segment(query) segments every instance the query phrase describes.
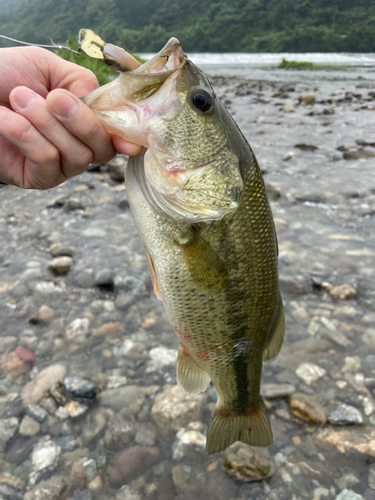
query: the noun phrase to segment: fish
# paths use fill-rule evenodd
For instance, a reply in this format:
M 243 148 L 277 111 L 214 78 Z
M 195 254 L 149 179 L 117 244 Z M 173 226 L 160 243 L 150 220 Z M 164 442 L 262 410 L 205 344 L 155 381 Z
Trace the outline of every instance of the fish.
M 221 103 L 207 77 L 184 53 L 178 40 L 173 37 L 156 56 L 134 69 L 122 71 L 118 79 L 94 91 L 83 99 L 98 117 L 108 132 L 142 145 L 141 153 L 129 159 L 125 174 L 127 195 L 139 234 L 144 244 L 155 295 L 163 302 L 168 319 L 179 340 L 176 379 L 187 393 L 196 394 L 207 389 L 211 381 L 216 389 L 218 397 L 207 435 L 207 453 L 212 454 L 223 451 L 237 440 L 252 446 L 269 446 L 274 438 L 260 390 L 263 363 L 275 357 L 281 349 L 285 331 L 284 311 L 278 283 L 278 244 L 272 215 L 259 165 L 250 146 L 232 117 Z

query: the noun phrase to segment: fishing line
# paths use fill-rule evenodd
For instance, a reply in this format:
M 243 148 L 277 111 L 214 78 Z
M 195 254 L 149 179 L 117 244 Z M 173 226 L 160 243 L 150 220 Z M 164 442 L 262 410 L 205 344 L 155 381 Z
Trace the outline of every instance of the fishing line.
M 52 45 L 47 45 L 30 43 L 14 39 L 10 37 L 4 35 L 0 35 L 0 38 L 6 39 L 17 43 L 29 46 L 32 46 L 46 48 L 55 48 L 67 50 L 74 53 L 78 55 L 82 55 L 80 51 L 76 51 L 73 49 L 69 47 L 64 46 L 55 44 L 51 37 L 51 41 Z

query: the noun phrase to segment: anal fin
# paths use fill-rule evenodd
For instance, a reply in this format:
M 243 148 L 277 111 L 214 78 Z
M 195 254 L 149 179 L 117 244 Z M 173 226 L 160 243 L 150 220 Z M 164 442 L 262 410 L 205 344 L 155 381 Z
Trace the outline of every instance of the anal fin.
M 149 267 L 152 282 L 155 295 L 160 300 L 162 300 L 162 298 L 158 282 L 157 275 L 155 269 L 153 260 L 150 254 L 147 249 L 148 248 L 145 248 L 146 252 L 146 255 Z
M 194 394 L 202 392 L 209 386 L 210 380 L 209 375 L 196 364 L 189 354 L 184 346 L 180 344 L 178 352 L 177 367 L 177 381 L 187 393 Z
M 277 356 L 281 349 L 283 342 L 285 334 L 285 320 L 283 304 L 280 298 L 280 304 L 279 315 L 278 320 L 270 341 L 268 345 L 265 349 L 263 353 L 263 361 L 268 361 L 272 359 Z

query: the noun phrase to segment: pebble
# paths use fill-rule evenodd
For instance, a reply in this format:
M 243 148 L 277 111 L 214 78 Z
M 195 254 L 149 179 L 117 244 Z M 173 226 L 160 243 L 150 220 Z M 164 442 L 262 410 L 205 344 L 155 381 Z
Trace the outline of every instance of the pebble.
M 207 394 L 186 394 L 184 390 L 178 386 L 165 385 L 162 392 L 157 395 L 151 413 L 153 419 L 157 425 L 160 433 L 163 436 L 167 435 L 171 430 L 177 430 L 181 428 L 185 428 L 190 422 L 200 420 L 200 416 L 207 398 Z
M 95 286 L 108 290 L 113 290 L 114 288 L 114 275 L 112 270 L 108 269 L 103 269 L 99 271 L 98 271 L 95 276 Z
M 337 300 L 346 300 L 351 298 L 356 295 L 356 288 L 348 284 L 345 284 L 337 286 L 333 286 L 328 290 L 331 297 Z
M 285 105 L 282 109 L 283 112 L 286 113 L 291 113 L 296 111 L 295 107 L 291 105 Z
M 314 104 L 316 99 L 315 93 L 312 91 L 309 91 L 302 93 L 298 98 L 299 103 L 303 104 L 308 105 Z
M 98 440 L 104 435 L 107 423 L 107 412 L 105 408 L 99 408 L 95 413 L 91 413 L 87 419 L 86 419 L 84 428 L 82 433 L 80 437 L 81 443 L 85 446 L 90 447 L 96 445 Z
M 34 472 L 56 465 L 61 452 L 61 449 L 51 440 L 50 436 L 44 436 L 38 443 L 34 448 L 31 455 L 31 459 L 33 466 Z
M 129 486 L 123 486 L 118 492 L 116 496 L 116 500 L 143 500 L 140 494 L 131 489 Z
M 17 430 L 19 423 L 18 418 L 13 417 L 6 419 L 0 419 L 0 452 L 4 452 L 7 443 L 13 436 Z
M 328 418 L 329 422 L 333 425 L 363 424 L 363 418 L 359 410 L 354 407 L 349 405 L 344 404 L 339 406 L 330 414 Z
M 51 256 L 55 258 L 64 256 L 73 257 L 74 253 L 73 249 L 61 243 L 53 243 L 55 244 L 51 245 L 49 249 Z
M 175 441 L 173 445 L 172 452 L 173 459 L 179 460 L 186 456 L 191 455 L 191 451 L 201 453 L 205 452 L 207 438 L 201 432 L 194 430 L 189 430 L 181 429 L 177 432 Z
M 297 369 L 295 373 L 299 377 L 308 385 L 310 385 L 317 381 L 320 378 L 326 374 L 326 371 L 322 368 L 312 363 L 302 363 Z
M 67 419 L 68 417 L 72 418 L 76 418 L 80 417 L 88 411 L 88 407 L 76 401 L 70 401 L 63 406 L 59 407 L 55 414 L 57 417 L 63 420 Z
M 345 359 L 345 363 L 341 370 L 341 372 L 346 373 L 357 373 L 361 366 L 361 360 L 359 356 L 346 356 Z
M 50 307 L 46 305 L 42 305 L 39 309 L 35 316 L 34 316 L 28 320 L 32 324 L 49 323 L 55 318 L 55 311 Z
M 271 383 L 267 384 L 262 384 L 261 389 L 261 395 L 266 398 L 273 399 L 287 397 L 293 394 L 296 390 L 295 386 L 288 384 L 274 384 Z
M 52 271 L 55 275 L 63 275 L 67 274 L 70 270 L 73 262 L 72 258 L 67 256 L 63 256 L 61 257 L 57 257 L 50 261 L 48 265 L 48 269 Z
M 268 183 L 266 183 L 265 186 L 267 194 L 269 201 L 276 201 L 281 197 L 281 193 L 280 192 L 277 188 L 272 185 Z
M 42 406 L 32 404 L 27 406 L 26 410 L 26 414 L 30 416 L 31 418 L 40 423 L 42 423 L 48 417 L 48 413 Z
M 82 235 L 86 237 L 105 237 L 107 234 L 105 230 L 101 228 L 97 227 L 91 227 L 87 228 L 82 231 Z
M 103 482 L 100 476 L 95 476 L 94 479 L 93 479 L 89 482 L 88 487 L 91 491 L 97 491 L 101 489 L 103 485 Z
M 77 318 L 70 323 L 67 327 L 65 331 L 65 337 L 69 340 L 75 343 L 79 344 L 83 344 L 85 341 L 89 331 L 89 320 L 86 318 Z
M 118 155 L 113 158 L 113 159 L 106 163 L 107 169 L 109 173 L 110 177 L 113 181 L 121 183 L 124 182 L 124 174 L 127 161 L 123 156 Z
M 78 445 L 77 440 L 72 436 L 64 436 L 55 440 L 55 442 L 58 447 L 60 447 L 62 451 L 66 451 L 70 452 L 74 450 Z
M 39 433 L 40 429 L 40 424 L 28 415 L 25 415 L 22 421 L 19 429 L 19 433 L 24 436 L 34 436 Z
M 24 497 L 24 500 L 57 500 L 64 499 L 69 485 L 69 479 L 61 476 L 52 476 L 50 479 L 39 482 L 36 486 L 27 492 Z
M 12 375 L 13 378 L 19 376 L 28 372 L 31 368 L 32 364 L 25 361 L 14 351 L 10 353 L 3 354 L 1 358 L 1 365 L 2 371 L 4 376 Z
M 115 411 L 125 410 L 130 414 L 135 414 L 139 412 L 144 402 L 144 397 L 142 389 L 140 387 L 133 385 L 127 385 L 117 389 L 105 390 L 101 393 L 98 399 L 101 405 L 110 407 Z
M 375 349 L 375 329 L 369 328 L 368 328 L 362 336 L 362 339 L 365 344 L 369 347 Z
M 260 481 L 272 474 L 272 463 L 266 450 L 249 446 L 241 442 L 236 442 L 226 450 L 226 456 L 223 463 L 223 466 L 227 473 L 242 481 L 248 482 L 255 481 Z
M 121 326 L 121 322 L 111 322 L 104 324 L 100 327 L 93 330 L 93 336 L 100 337 L 105 337 L 111 335 L 113 335 L 119 332 Z
M 118 488 L 124 484 L 129 482 L 142 474 L 151 467 L 161 460 L 161 456 L 157 447 L 134 446 L 123 451 L 115 455 L 107 469 L 107 476 L 110 485 Z
M 60 292 L 60 290 L 58 287 L 57 288 L 53 282 L 40 282 L 35 285 L 35 291 L 43 295 L 49 295 L 49 296 L 55 293 L 56 292 Z
M 289 409 L 294 415 L 303 420 L 311 424 L 315 424 L 322 425 L 326 422 L 326 418 L 324 409 L 319 403 L 309 396 L 305 394 L 300 393 L 296 393 L 292 396 L 291 396 L 288 402 Z
M 150 360 L 147 364 L 146 369 L 146 373 L 151 373 L 164 368 L 168 366 L 175 366 L 177 359 L 177 350 L 167 348 L 163 346 L 159 346 L 151 349 L 149 355 Z
M 353 490 L 344 489 L 336 498 L 335 500 L 364 500 L 364 497 L 352 491 Z
M 73 376 L 71 377 L 66 377 L 63 382 L 63 386 L 65 391 L 66 398 L 80 401 L 82 399 L 87 400 L 91 400 L 95 398 L 97 391 L 96 384 L 91 380 Z
M 114 414 L 111 418 L 109 422 L 103 438 L 103 443 L 105 447 L 112 451 L 119 451 L 125 448 L 132 440 L 136 432 L 134 423 L 126 419 L 118 414 Z M 149 445 L 149 443 L 139 441 L 136 441 L 140 444 Z M 145 425 L 148 424 L 141 424 L 141 427 Z M 154 441 L 151 445 L 155 444 Z
M 62 382 L 66 374 L 66 367 L 58 364 L 50 366 L 39 373 L 37 377 L 24 386 L 21 392 L 22 399 L 25 406 L 36 403 L 44 397 L 48 395 L 49 391 L 58 384 Z
M 153 446 L 156 444 L 157 436 L 157 428 L 155 424 L 151 422 L 143 422 L 140 426 L 135 437 L 135 440 L 137 444 L 148 446 Z

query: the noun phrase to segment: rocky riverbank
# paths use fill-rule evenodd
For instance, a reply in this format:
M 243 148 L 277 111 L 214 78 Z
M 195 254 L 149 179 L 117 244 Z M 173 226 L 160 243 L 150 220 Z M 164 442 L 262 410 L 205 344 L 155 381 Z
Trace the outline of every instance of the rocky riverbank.
M 0 345 L 1 367 L 0 392 L 0 497 L 9 500 L 91 500 L 115 498 L 119 500 L 259 499 L 264 500 L 375 500 L 375 201 L 375 75 L 370 71 L 334 79 L 320 71 L 314 84 L 304 82 L 301 72 L 287 76 L 280 70 L 269 80 L 227 76 L 212 76 L 216 90 L 253 147 L 265 177 L 278 233 L 280 253 L 280 277 L 286 313 L 287 337 L 279 357 L 265 365 L 262 388 L 276 440 L 266 451 L 236 444 L 225 453 L 210 457 L 205 452 L 207 425 L 217 397 L 213 386 L 203 395 L 187 395 L 174 384 L 178 342 L 165 317 L 161 303 L 154 297 L 143 247 L 135 229 L 122 181 L 125 159 L 119 156 L 108 165 L 90 166 L 88 172 L 46 192 L 11 189 L 0 190 L 1 250 L 0 304 L 2 323 Z

